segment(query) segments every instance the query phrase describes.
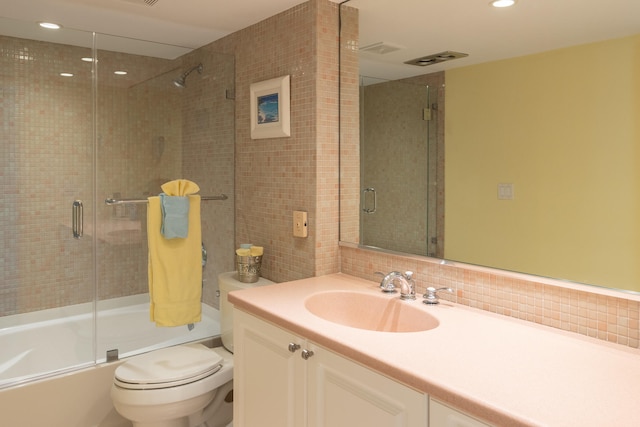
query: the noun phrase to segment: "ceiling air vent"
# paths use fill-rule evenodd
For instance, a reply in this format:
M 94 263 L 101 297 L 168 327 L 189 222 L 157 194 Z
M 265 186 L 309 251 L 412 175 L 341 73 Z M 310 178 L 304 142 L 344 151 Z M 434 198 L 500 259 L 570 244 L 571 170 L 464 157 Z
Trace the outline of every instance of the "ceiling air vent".
M 468 56 L 468 54 L 458 52 L 448 51 L 430 55 L 418 58 L 405 62 L 405 64 L 420 66 L 427 66 L 451 60 L 461 58 Z
M 362 52 L 366 52 L 373 53 L 381 55 L 386 54 L 403 49 L 405 49 L 405 47 L 391 43 L 385 42 L 376 42 L 378 43 L 371 44 L 358 49 Z
M 121 0 L 127 2 L 142 5 L 153 6 L 159 1 L 157 0 Z

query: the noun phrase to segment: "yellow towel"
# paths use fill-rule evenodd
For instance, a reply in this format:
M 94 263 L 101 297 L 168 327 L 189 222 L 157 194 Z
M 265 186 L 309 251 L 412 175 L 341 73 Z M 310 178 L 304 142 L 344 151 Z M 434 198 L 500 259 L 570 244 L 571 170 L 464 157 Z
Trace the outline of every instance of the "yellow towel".
M 262 256 L 263 254 L 263 247 L 256 246 L 252 246 L 249 248 L 242 248 L 236 249 L 236 254 L 239 256 Z
M 201 321 L 202 267 L 200 210 L 200 195 L 189 195 L 189 230 L 188 237 L 183 239 L 165 239 L 161 233 L 161 224 L 162 218 L 160 198 L 156 196 L 148 198 L 147 227 L 149 253 L 148 266 L 150 301 L 150 319 L 155 322 L 157 326 L 178 326 Z M 186 188 L 193 190 L 192 186 L 184 185 L 184 179 L 162 185 L 164 192 L 170 194 L 165 187 L 169 184 L 170 190 L 182 191 Z
M 183 179 L 179 179 L 177 180 L 170 181 L 160 186 L 164 193 L 170 196 L 184 196 L 194 194 L 200 190 L 198 185 L 191 181 Z

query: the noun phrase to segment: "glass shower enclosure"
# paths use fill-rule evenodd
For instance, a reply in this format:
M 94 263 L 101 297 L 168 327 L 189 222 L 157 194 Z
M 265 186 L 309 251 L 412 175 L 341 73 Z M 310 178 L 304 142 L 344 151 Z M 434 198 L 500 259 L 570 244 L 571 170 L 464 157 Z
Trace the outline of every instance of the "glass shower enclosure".
M 0 205 L 0 388 L 164 346 L 218 335 L 215 282 L 218 273 L 233 270 L 234 57 L 203 48 L 196 50 L 68 29 L 52 31 L 33 27 L 37 24 L 0 18 Z M 224 196 L 202 204 L 203 241 L 211 255 L 204 274 L 204 320 L 191 331 L 184 328 L 157 328 L 148 319 L 146 203 L 105 204 L 105 199 L 143 199 L 161 192 L 160 184 L 180 177 L 198 182 L 201 196 Z M 172 82 L 194 64 L 203 63 L 201 74 L 190 76 L 183 88 Z
M 360 244 L 396 251 L 428 256 L 441 256 L 443 247 L 442 212 L 443 139 L 439 125 L 439 110 L 438 103 L 442 88 L 430 83 L 434 78 L 427 76 L 395 80 L 390 80 L 360 76 L 360 163 L 361 202 L 360 217 Z

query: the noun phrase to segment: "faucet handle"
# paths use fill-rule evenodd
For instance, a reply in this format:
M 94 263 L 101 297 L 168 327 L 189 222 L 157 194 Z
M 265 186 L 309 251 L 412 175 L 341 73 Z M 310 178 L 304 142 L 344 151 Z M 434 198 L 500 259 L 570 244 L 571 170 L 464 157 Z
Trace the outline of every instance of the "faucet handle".
M 410 271 L 405 271 L 402 275 L 406 281 L 406 289 L 403 285 L 401 293 L 401 299 L 406 300 L 416 300 L 415 290 L 416 292 L 416 284 L 413 278 L 414 272 Z
M 440 291 L 446 291 L 453 294 L 453 289 L 448 287 L 443 287 L 437 289 L 433 287 L 428 287 L 425 294 L 423 296 L 424 300 L 423 301 L 424 304 L 432 305 L 439 304 L 439 298 L 437 294 Z

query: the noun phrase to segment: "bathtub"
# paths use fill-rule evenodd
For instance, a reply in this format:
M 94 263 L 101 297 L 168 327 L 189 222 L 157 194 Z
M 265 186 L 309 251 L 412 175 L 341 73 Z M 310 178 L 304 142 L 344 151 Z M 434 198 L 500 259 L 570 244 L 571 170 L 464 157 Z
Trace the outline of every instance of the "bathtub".
M 190 331 L 187 326 L 173 327 L 157 327 L 149 319 L 149 295 L 139 295 L 102 301 L 97 304 L 97 322 L 93 321 L 93 303 L 83 304 L 0 318 L 0 389 L 30 379 L 41 378 L 106 362 L 107 351 L 116 350 L 120 358 L 168 346 L 209 338 L 220 334 L 219 311 L 203 303 L 202 320 Z

